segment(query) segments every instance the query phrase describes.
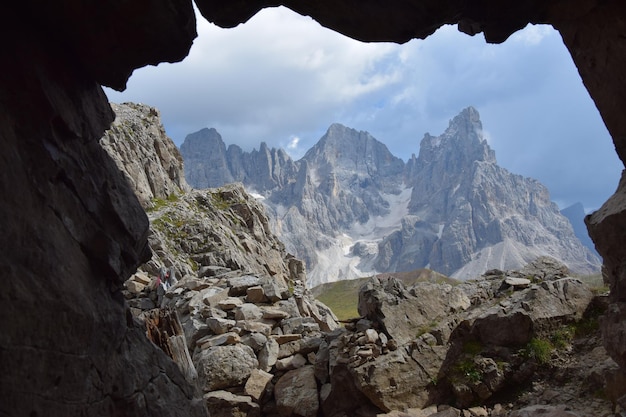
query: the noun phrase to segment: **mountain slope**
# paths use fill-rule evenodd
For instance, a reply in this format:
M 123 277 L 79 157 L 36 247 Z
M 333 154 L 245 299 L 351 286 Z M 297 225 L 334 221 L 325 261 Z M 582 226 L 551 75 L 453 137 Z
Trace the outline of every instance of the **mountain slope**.
M 227 171 L 204 182 L 196 182 L 195 164 L 202 166 L 202 154 L 193 143 L 194 135 L 190 135 L 181 148 L 186 164 L 187 179 L 193 187 L 216 186 L 228 175 L 262 196 L 270 214 L 272 226 L 291 253 L 306 261 L 310 286 L 383 272 L 406 271 L 427 267 L 449 276 L 465 279 L 474 277 L 491 268 L 515 269 L 544 254 L 556 258 L 577 272 L 588 273 L 598 270 L 599 261 L 575 236 L 570 224 L 550 199 L 548 190 L 537 181 L 512 174 L 497 165 L 495 154 L 482 135 L 482 126 L 478 112 L 469 106 L 456 116 L 441 136 L 424 135 L 418 157 L 414 156 L 406 163 L 391 154 L 386 146 L 370 135 L 338 124 L 331 125 L 325 135 L 299 161 L 294 161 L 281 150 L 269 149 L 263 143 L 258 151 L 247 153 L 232 145 L 226 151 L 222 141 L 212 148 L 212 159 L 224 159 Z

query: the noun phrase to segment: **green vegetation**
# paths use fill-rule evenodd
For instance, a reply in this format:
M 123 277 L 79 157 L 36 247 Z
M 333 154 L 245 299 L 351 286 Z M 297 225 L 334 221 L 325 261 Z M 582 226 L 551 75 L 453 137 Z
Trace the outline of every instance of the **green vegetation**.
M 574 328 L 576 337 L 583 337 L 591 335 L 599 330 L 599 321 L 597 315 L 596 317 L 592 317 L 584 318 L 575 324 Z
M 213 200 L 213 204 L 218 210 L 222 210 L 223 211 L 227 210 L 230 206 L 229 202 L 224 199 L 223 199 L 222 195 L 218 193 L 214 193 L 213 195 L 212 193 Z
M 560 350 L 567 348 L 571 343 L 574 337 L 576 330 L 575 326 L 570 325 L 560 328 L 550 335 L 550 341 L 555 349 Z
M 150 207 L 145 211 L 150 212 L 154 212 L 159 210 L 167 206 L 169 205 L 167 204 L 173 203 L 179 201 L 179 197 L 176 193 L 171 193 L 166 199 L 160 198 L 155 198 L 151 199 L 151 207 Z
M 416 337 L 416 338 L 422 336 L 423 334 L 432 332 L 438 325 L 439 323 L 435 321 L 431 321 L 431 322 L 425 325 L 421 326 L 418 330 Z
M 362 283 L 357 283 L 358 280 L 345 280 L 336 282 L 331 286 L 327 287 L 328 289 L 317 296 L 316 298 L 329 307 L 337 317 L 340 320 L 345 320 L 359 316 L 358 311 L 358 289 Z
M 540 338 L 534 338 L 524 347 L 526 348 L 519 350 L 523 357 L 536 360 L 540 364 L 545 364 L 549 363 L 551 356 L 552 352 L 554 348 L 552 344 L 549 340 Z
M 480 382 L 482 378 L 482 375 L 480 371 L 476 366 L 473 360 L 463 360 L 458 363 L 453 367 L 453 371 L 463 380 L 474 384 Z

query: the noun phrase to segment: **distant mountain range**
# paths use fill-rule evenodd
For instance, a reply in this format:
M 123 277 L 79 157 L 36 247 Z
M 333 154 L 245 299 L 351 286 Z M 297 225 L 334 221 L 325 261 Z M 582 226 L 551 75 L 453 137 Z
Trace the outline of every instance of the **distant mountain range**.
M 590 273 L 599 271 L 600 261 L 576 236 L 571 224 L 550 199 L 548 190 L 536 180 L 513 174 L 497 164 L 495 154 L 482 135 L 482 125 L 477 111 L 470 106 L 453 119 L 441 136 L 425 135 L 421 142 L 418 156 L 413 155 L 406 163 L 390 153 L 386 146 L 367 133 L 336 124 L 331 125 L 325 135 L 298 161 L 293 161 L 283 149 L 271 149 L 263 142 L 257 151 L 245 152 L 236 145 L 226 146 L 216 129 L 204 129 L 187 136 L 181 147 L 187 181 L 194 188 L 217 187 L 230 182 L 242 182 L 248 191 L 262 198 L 267 208 L 275 230 L 290 252 L 307 263 L 309 286 L 384 272 L 408 271 L 425 267 L 462 280 L 475 277 L 489 269 L 516 269 L 542 255 L 551 256 L 566 264 L 573 272 Z

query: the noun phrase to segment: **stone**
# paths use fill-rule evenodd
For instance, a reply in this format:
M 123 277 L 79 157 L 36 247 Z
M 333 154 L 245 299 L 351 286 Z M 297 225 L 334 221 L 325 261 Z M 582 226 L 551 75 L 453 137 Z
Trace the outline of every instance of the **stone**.
M 322 343 L 322 339 L 318 337 L 306 337 L 299 339 L 293 340 L 286 343 L 282 343 L 277 339 L 280 346 L 278 357 L 281 358 L 293 355 L 299 353 L 305 355 L 317 351 Z
M 285 334 L 303 334 L 309 332 L 319 332 L 320 330 L 319 326 L 312 317 L 293 317 L 282 320 L 281 325 Z
M 219 302 L 218 302 L 217 306 L 221 309 L 227 311 L 233 310 L 234 309 L 242 305 L 243 301 L 239 298 L 235 297 L 229 297 Z
M 253 369 L 257 368 L 259 363 L 253 350 L 248 346 L 241 344 L 236 344 L 232 345 L 211 347 L 200 351 L 194 355 L 193 360 L 198 372 L 198 378 L 200 386 L 205 392 L 240 386 L 243 385 L 250 375 Z
M 244 321 L 247 320 L 255 320 L 263 318 L 263 312 L 259 307 L 254 304 L 250 303 L 244 303 L 235 309 L 235 319 L 239 321 L 240 320 Z
M 152 280 L 146 273 L 142 271 L 139 271 L 132 276 L 131 276 L 130 280 L 133 281 L 140 283 L 146 286 L 150 284 Z
M 214 333 L 219 335 L 230 331 L 237 323 L 233 320 L 227 319 L 219 317 L 209 317 L 206 322 L 209 329 Z
M 224 334 L 216 335 L 211 335 L 203 337 L 197 340 L 196 345 L 201 349 L 206 349 L 215 346 L 228 345 L 232 345 L 240 342 L 241 340 L 238 334 L 233 332 L 229 332 Z
M 223 390 L 219 390 L 206 393 L 203 397 L 211 417 L 260 417 L 261 415 L 260 406 L 254 402 L 252 400 L 250 396 L 237 395 Z
M 230 288 L 229 293 L 230 296 L 245 296 L 247 292 L 248 288 L 257 286 L 260 284 L 260 280 L 258 277 L 250 275 L 246 275 L 240 277 L 232 278 L 228 280 L 228 284 Z
M 289 313 L 279 309 L 275 308 L 262 308 L 263 316 L 263 318 L 268 319 L 273 319 L 282 320 L 290 317 Z
M 263 287 L 259 286 L 252 286 L 254 287 L 249 287 L 246 292 L 246 301 L 249 303 L 260 303 L 265 302 L 268 300 L 264 292 Z
M 294 341 L 296 341 L 302 339 L 302 334 L 295 333 L 293 334 L 273 335 L 272 338 L 274 340 L 280 345 Z
M 365 332 L 366 338 L 366 342 L 369 343 L 375 343 L 379 340 L 379 336 L 377 331 L 373 329 L 367 329 Z
M 313 366 L 310 365 L 289 371 L 282 376 L 277 382 L 274 388 L 274 394 L 279 415 L 284 416 L 288 416 L 295 415 L 305 417 L 316 417 L 319 409 L 319 403 L 317 385 L 314 374 Z
M 469 411 L 471 417 L 488 417 L 488 412 L 486 408 L 484 407 L 471 407 L 466 410 Z
M 273 338 L 269 338 L 267 342 L 264 347 L 260 351 L 258 357 L 259 364 L 259 368 L 267 372 L 269 372 L 276 362 L 278 358 L 279 346 L 278 342 Z
M 274 323 L 270 322 L 254 321 L 246 320 L 248 321 L 237 321 L 237 326 L 243 330 L 249 332 L 256 333 L 260 333 L 268 337 L 271 333 Z
M 530 286 L 531 282 L 530 280 L 525 278 L 508 277 L 506 278 L 505 278 L 503 282 L 508 286 L 515 288 L 513 289 L 527 288 Z
M 261 400 L 267 389 L 269 387 L 273 377 L 273 375 L 260 369 L 254 369 L 246 382 L 244 389 L 245 393 L 253 398 L 257 403 Z
M 289 292 L 286 283 L 278 281 L 277 279 L 263 278 L 261 281 L 261 283 L 265 296 L 271 303 L 275 303 L 281 300 L 283 300 L 289 297 Z
M 452 407 L 450 407 L 441 410 L 437 412 L 430 415 L 429 417 L 460 417 L 460 410 Z
M 282 371 L 300 368 L 307 364 L 307 359 L 301 354 L 299 353 L 292 356 L 287 357 L 283 358 L 277 360 L 275 364 L 277 370 Z
M 400 345 L 407 343 L 412 340 L 421 332 L 424 327 L 447 317 L 452 313 L 462 311 L 470 306 L 470 300 L 461 290 L 444 285 L 427 283 L 421 283 L 407 290 L 401 281 L 392 277 L 381 281 L 377 278 L 373 278 L 360 288 L 358 307 L 359 313 L 378 325 L 386 333 Z
M 267 342 L 267 336 L 262 333 L 255 332 L 246 335 L 241 338 L 241 342 L 249 346 L 256 352 L 263 348 Z

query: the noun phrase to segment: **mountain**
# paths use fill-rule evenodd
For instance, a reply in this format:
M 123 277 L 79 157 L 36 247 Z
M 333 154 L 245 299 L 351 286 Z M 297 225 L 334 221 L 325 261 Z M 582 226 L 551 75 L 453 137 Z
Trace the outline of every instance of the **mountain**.
M 165 199 L 174 194 L 191 189 L 185 180 L 182 156 L 172 141 L 166 134 L 160 118 L 160 113 L 156 108 L 141 104 L 132 103 L 110 104 L 116 115 L 115 120 L 100 140 L 100 143 L 126 177 L 145 210 L 151 207 L 155 198 Z
M 244 152 L 234 144 L 227 148 L 216 132 L 206 129 L 188 136 L 181 147 L 187 181 L 195 188 L 216 187 L 231 179 L 242 182 L 247 189 L 262 198 L 270 214 L 272 226 L 290 252 L 307 263 L 309 286 L 384 272 L 407 271 L 425 267 L 461 279 L 476 277 L 488 269 L 515 269 L 545 254 L 558 259 L 576 272 L 589 273 L 599 270 L 600 260 L 579 242 L 569 222 L 551 201 L 548 190 L 537 181 L 514 174 L 497 165 L 495 154 L 482 135 L 482 126 L 478 112 L 470 106 L 456 116 L 441 136 L 425 135 L 421 142 L 418 156 L 413 155 L 406 163 L 390 153 L 386 146 L 367 133 L 336 124 L 331 125 L 323 137 L 299 161 L 294 161 L 282 150 L 270 149 L 263 143 L 258 151 Z
M 582 203 L 578 202 L 561 210 L 561 214 L 565 216 L 571 223 L 575 234 L 580 240 L 583 245 L 591 250 L 592 252 L 597 254 L 594 244 L 587 231 L 587 228 L 584 221 L 586 214 Z

